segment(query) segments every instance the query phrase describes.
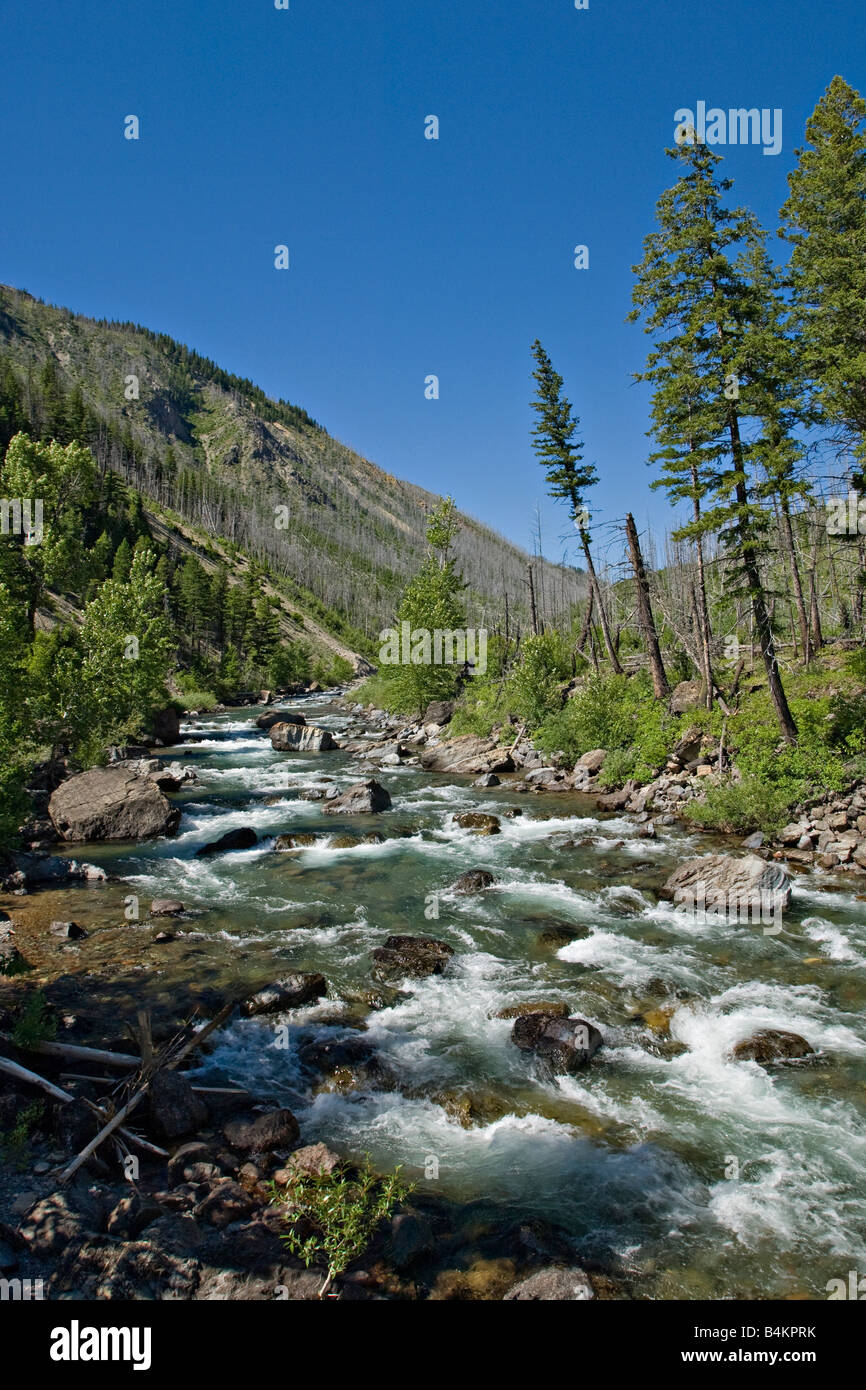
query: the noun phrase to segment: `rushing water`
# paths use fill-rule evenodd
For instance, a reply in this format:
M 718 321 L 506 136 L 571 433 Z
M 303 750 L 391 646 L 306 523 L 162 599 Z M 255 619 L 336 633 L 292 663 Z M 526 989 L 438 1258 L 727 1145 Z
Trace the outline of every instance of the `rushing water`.
M 760 925 L 690 921 L 654 891 L 677 861 L 707 849 L 706 840 L 674 827 L 647 841 L 627 818 L 599 818 L 586 798 L 485 790 L 402 766 L 376 772 L 394 800 L 390 812 L 371 818 L 324 818 L 321 805 L 299 795 L 330 776 L 340 788 L 359 778 L 359 760 L 341 752 L 318 755 L 277 754 L 248 711 L 195 720 L 177 756 L 199 775 L 183 796 L 183 818 L 177 839 L 87 853 L 124 878 L 124 893 L 177 897 L 202 912 L 171 929 L 196 934 L 194 960 L 223 975 L 277 978 L 292 968 L 321 970 L 332 996 L 287 1018 L 240 1021 L 224 1032 L 206 1064 L 295 1110 L 304 1134 L 389 1167 L 400 1162 L 419 1183 L 457 1198 L 491 1197 L 563 1225 L 578 1239 L 578 1251 L 624 1274 L 639 1297 L 824 1297 L 827 1280 L 866 1270 L 866 1129 L 862 1094 L 866 1068 L 866 922 L 856 886 L 801 875 L 780 935 L 765 935 Z M 369 952 L 397 931 L 442 937 L 457 951 L 445 975 L 407 983 L 390 1007 L 362 1011 L 367 1031 L 397 1081 L 391 1087 L 311 1092 L 297 1061 L 297 1044 L 339 1024 L 358 1027 L 360 995 L 371 987 Z M 507 1004 L 554 998 L 601 1028 L 606 1045 L 580 1075 L 543 1081 L 509 1040 L 511 1023 L 492 1017 Z M 762 1026 L 801 1032 L 820 1054 L 809 1062 L 769 1070 L 728 1059 L 729 1047 Z M 243 824 L 257 830 L 259 846 L 213 859 L 194 858 L 200 846 Z M 453 813 L 471 809 L 502 815 L 510 806 L 521 810 L 496 836 L 480 837 L 455 826 Z M 352 718 L 322 697 L 294 704 L 339 735 Z M 456 896 L 449 885 L 474 866 L 492 870 L 497 886 L 478 896 Z M 444 1092 L 472 1096 L 478 1120 L 466 1126 L 429 1096 Z M 295 853 L 274 853 L 272 836 L 312 831 L 318 844 Z M 672 1008 L 669 1037 L 655 1037 L 640 1013 Z M 580 934 L 559 949 L 538 940 L 545 927 L 574 927 Z M 335 837 L 374 829 L 385 842 L 336 849 Z M 289 1048 L 281 1047 L 275 1024 L 290 1022 Z

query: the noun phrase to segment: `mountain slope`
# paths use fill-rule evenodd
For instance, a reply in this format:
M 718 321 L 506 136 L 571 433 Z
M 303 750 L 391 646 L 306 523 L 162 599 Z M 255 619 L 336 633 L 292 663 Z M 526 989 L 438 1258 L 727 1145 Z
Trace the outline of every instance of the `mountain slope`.
M 19 378 L 30 419 L 40 419 L 40 395 L 57 384 L 74 398 L 78 435 L 91 445 L 101 466 L 112 469 L 143 494 L 208 534 L 240 548 L 289 581 L 298 608 L 354 646 L 374 648 L 378 631 L 391 620 L 396 600 L 423 554 L 425 516 L 438 500 L 434 494 L 393 477 L 331 437 L 299 407 L 270 400 L 250 382 L 228 374 L 173 339 L 129 323 L 95 321 L 43 303 L 22 291 L 0 286 L 0 351 Z M 490 627 L 503 620 L 506 600 L 512 624 L 528 625 L 527 554 L 474 519 L 464 515 L 457 548 L 468 591 L 469 622 Z M 535 582 L 542 617 L 550 621 L 583 595 L 584 583 L 581 572 L 535 561 Z

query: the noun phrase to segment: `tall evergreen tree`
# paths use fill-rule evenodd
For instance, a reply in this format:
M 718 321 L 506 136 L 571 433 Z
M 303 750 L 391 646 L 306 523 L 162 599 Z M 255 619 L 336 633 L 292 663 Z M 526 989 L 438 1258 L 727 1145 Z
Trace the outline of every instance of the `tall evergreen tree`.
M 729 590 L 748 595 L 774 708 L 785 740 L 796 742 L 797 728 L 787 700 L 779 669 L 767 596 L 761 571 L 760 553 L 767 524 L 766 511 L 750 486 L 750 448 L 742 429 L 751 409 L 741 397 L 741 385 L 748 377 L 750 319 L 754 316 L 754 297 L 737 261 L 745 249 L 760 242 L 762 234 L 753 216 L 742 208 L 728 210 L 722 201 L 732 182 L 716 173 L 720 158 L 704 144 L 695 141 L 667 152 L 683 168 L 678 182 L 661 196 L 656 207 L 659 229 L 646 237 L 643 261 L 636 268 L 632 318 L 644 317 L 645 331 L 656 339 L 643 378 L 653 384 L 654 433 L 664 443 L 690 448 L 683 426 L 680 389 L 690 397 L 689 427 L 700 444 L 701 472 L 698 483 L 710 506 L 701 514 L 700 529 L 717 533 L 727 553 Z
M 577 438 L 579 422 L 572 412 L 572 406 L 563 393 L 563 379 L 554 369 L 550 358 L 537 338 L 531 348 L 537 365 L 533 373 L 538 389 L 532 407 L 539 419 L 532 432 L 535 452 L 545 470 L 550 496 L 567 502 L 570 519 L 577 529 L 586 562 L 591 589 L 598 611 L 606 651 L 614 672 L 622 675 L 622 669 L 611 636 L 608 617 L 591 552 L 588 527 L 589 515 L 585 505 L 585 492 L 598 481 L 594 465 L 583 463 L 583 442 Z
M 866 100 L 840 76 L 835 76 L 806 125 L 807 146 L 797 151 L 798 164 L 789 176 L 789 197 L 782 209 L 782 234 L 791 244 L 791 282 L 794 306 L 801 325 L 802 365 L 826 422 L 838 428 L 862 467 L 866 469 Z

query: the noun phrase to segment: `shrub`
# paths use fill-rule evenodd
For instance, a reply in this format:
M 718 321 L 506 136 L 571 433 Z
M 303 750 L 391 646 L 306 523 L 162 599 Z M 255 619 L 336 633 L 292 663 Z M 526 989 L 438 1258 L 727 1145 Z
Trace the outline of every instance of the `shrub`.
M 519 661 L 508 678 L 507 693 L 511 708 L 534 731 L 559 709 L 561 704 L 560 684 L 570 677 L 571 663 L 568 645 L 560 633 L 552 631 L 547 633 L 531 636 L 524 642 Z
M 755 774 L 748 774 L 739 782 L 729 782 L 709 788 L 704 800 L 690 802 L 683 808 L 686 817 L 707 829 L 714 829 L 724 833 L 746 834 L 759 830 L 772 837 L 788 820 L 793 799 L 782 788 L 770 786 Z
M 275 1194 L 273 1202 L 285 1208 L 284 1217 L 290 1228 L 282 1237 L 292 1253 L 308 1267 L 316 1261 L 326 1267 L 327 1275 L 318 1295 L 323 1298 L 336 1277 L 364 1252 L 379 1225 L 408 1195 L 412 1188 L 401 1179 L 399 1168 L 389 1175 L 376 1175 L 368 1160 L 355 1172 L 343 1164 L 329 1174 L 296 1173 L 284 1193 Z

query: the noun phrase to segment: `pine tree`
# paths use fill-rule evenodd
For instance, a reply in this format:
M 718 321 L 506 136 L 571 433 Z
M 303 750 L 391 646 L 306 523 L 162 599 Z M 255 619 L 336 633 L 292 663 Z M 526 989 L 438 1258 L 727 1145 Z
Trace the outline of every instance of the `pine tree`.
M 115 553 L 112 570 L 112 579 L 124 583 L 128 581 L 130 575 L 132 563 L 132 550 L 127 538 L 123 537 Z
M 799 319 L 802 367 L 811 384 L 824 419 L 843 434 L 863 468 L 866 464 L 866 101 L 841 76 L 835 76 L 805 127 L 809 146 L 797 150 L 798 164 L 789 176 L 789 197 L 782 209 L 782 234 L 791 244 L 791 281 L 795 310 Z
M 563 379 L 553 368 L 551 360 L 537 338 L 531 348 L 537 365 L 533 375 L 539 391 L 532 405 L 539 419 L 532 432 L 534 450 L 546 472 L 550 496 L 567 501 L 570 519 L 577 529 L 586 562 L 592 594 L 598 610 L 605 647 L 615 674 L 623 673 L 611 636 L 607 614 L 591 553 L 588 530 L 589 518 L 584 499 L 585 491 L 598 481 L 594 466 L 583 463 L 583 441 L 576 439 L 579 422 L 572 412 L 572 406 L 563 394 Z
M 632 319 L 644 315 L 646 332 L 654 336 L 656 345 L 640 378 L 653 383 L 653 432 L 665 448 L 694 461 L 697 444 L 696 489 L 710 505 L 692 525 L 680 528 L 681 535 L 717 533 L 728 555 L 728 591 L 748 596 L 773 704 L 785 741 L 796 742 L 797 730 L 782 684 L 759 556 L 767 523 L 766 510 L 750 489 L 751 450 L 742 430 L 751 410 L 746 400 L 740 401 L 740 384 L 749 377 L 750 325 L 755 316 L 754 296 L 738 262 L 743 252 L 761 241 L 762 233 L 753 216 L 743 209 L 727 210 L 722 201 L 732 182 L 716 173 L 721 158 L 700 141 L 667 151 L 683 168 L 677 184 L 662 195 L 657 205 L 658 230 L 646 238 L 644 259 L 635 269 Z

